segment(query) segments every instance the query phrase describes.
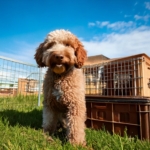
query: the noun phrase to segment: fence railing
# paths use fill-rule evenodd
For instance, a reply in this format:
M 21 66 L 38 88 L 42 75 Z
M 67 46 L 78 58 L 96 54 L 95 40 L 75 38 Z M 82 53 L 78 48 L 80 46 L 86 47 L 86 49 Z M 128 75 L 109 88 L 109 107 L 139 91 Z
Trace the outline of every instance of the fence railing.
M 31 95 L 38 95 L 38 105 L 40 105 L 40 96 L 42 93 L 42 88 L 43 80 L 46 69 L 46 68 L 43 69 L 39 68 L 35 65 L 22 62 L 8 58 L 0 56 L 0 96 L 1 98 L 8 97 L 12 97 L 14 96 L 21 95 L 25 97 Z

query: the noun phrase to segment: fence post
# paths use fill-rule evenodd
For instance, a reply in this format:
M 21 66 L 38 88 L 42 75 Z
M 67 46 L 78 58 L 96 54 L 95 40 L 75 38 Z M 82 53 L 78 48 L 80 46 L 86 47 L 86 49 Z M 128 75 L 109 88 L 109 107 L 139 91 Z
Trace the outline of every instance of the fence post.
M 40 102 L 41 90 L 41 74 L 42 72 L 40 67 L 39 69 L 39 86 L 38 90 L 39 88 L 38 93 L 38 106 L 40 106 Z

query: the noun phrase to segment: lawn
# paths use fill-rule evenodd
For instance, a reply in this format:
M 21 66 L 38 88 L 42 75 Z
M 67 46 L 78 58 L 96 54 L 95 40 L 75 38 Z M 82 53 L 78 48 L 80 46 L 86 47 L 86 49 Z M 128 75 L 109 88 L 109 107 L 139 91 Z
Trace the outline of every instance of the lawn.
M 65 139 L 64 133 L 60 131 L 56 134 L 52 136 L 53 140 L 49 140 L 49 136 L 44 135 L 42 131 L 41 125 L 42 121 L 42 107 L 37 107 L 37 96 L 31 96 L 25 97 L 19 96 L 14 98 L 0 98 L 0 150 L 86 150 L 86 149 L 90 150 L 94 149 L 95 150 L 144 150 L 150 150 L 150 143 L 147 141 L 141 141 L 136 138 L 131 138 L 124 134 L 124 137 L 119 137 L 121 136 L 115 134 L 111 136 L 107 131 L 101 130 L 97 131 L 89 129 L 86 129 L 86 134 L 87 146 L 85 147 L 77 146 L 77 147 L 70 145 Z

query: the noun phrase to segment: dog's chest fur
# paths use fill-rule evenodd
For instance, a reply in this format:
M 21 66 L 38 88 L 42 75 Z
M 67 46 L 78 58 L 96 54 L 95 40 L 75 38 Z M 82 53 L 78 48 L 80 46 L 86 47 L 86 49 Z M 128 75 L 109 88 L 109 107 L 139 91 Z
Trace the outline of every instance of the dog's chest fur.
M 84 88 L 81 87 L 84 85 L 83 79 L 82 70 L 81 70 L 74 68 L 70 70 L 67 73 L 60 76 L 53 73 L 51 69 L 49 68 L 45 77 L 43 88 L 44 90 L 44 97 L 45 101 L 43 102 L 44 104 L 49 106 L 53 111 L 65 112 L 71 106 L 69 105 L 75 102 L 75 98 L 78 96 L 78 92 L 79 92 L 83 91 L 83 93 L 80 97 L 84 94 Z M 77 79 L 79 79 L 79 82 L 77 82 Z
M 52 90 L 52 94 L 56 99 L 58 102 L 59 102 L 64 93 L 61 87 L 62 87 L 61 83 L 62 85 L 62 81 L 60 80 L 56 81 L 54 81 L 54 84 Z
M 49 98 L 50 106 L 56 109 L 64 109 L 64 108 L 66 109 L 71 100 L 69 97 L 73 94 L 72 87 L 72 77 L 74 73 L 73 74 L 73 70 L 70 70 L 67 74 L 63 75 L 62 76 L 58 75 L 52 73 L 51 76 L 52 74 L 51 83 L 51 90 L 49 91 L 51 96 Z

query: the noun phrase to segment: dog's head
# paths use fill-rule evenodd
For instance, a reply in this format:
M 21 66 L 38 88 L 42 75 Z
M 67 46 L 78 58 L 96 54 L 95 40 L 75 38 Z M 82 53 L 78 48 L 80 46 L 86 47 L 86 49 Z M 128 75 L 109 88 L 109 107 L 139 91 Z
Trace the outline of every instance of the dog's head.
M 70 67 L 74 66 L 78 68 L 81 68 L 83 65 L 87 57 L 87 54 L 82 44 L 77 38 L 77 37 L 70 32 L 69 31 L 61 30 L 57 30 L 48 34 L 48 35 L 44 42 L 40 44 L 36 51 L 35 56 L 36 61 L 39 67 L 43 67 L 46 66 L 51 68 L 55 73 L 59 74 L 63 73 L 69 69 Z

